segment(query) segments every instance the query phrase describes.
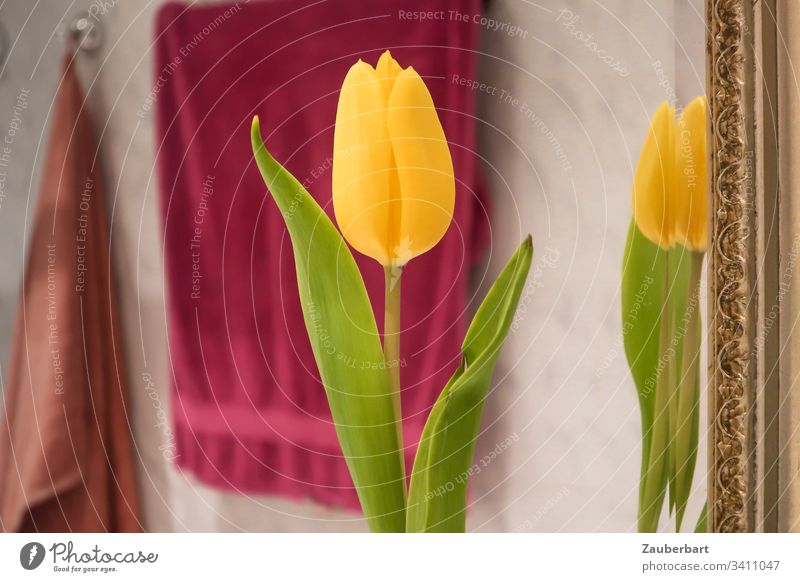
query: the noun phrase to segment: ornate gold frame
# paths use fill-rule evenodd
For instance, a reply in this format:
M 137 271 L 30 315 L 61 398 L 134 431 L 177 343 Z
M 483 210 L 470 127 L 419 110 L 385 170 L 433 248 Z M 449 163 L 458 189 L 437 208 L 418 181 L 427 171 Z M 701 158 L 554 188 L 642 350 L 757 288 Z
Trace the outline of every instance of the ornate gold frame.
M 800 6 L 775 0 L 707 0 L 707 72 L 709 113 L 709 234 L 708 271 L 709 295 L 709 464 L 708 529 L 713 532 L 790 531 L 800 528 L 800 484 L 799 471 L 800 400 L 793 386 L 800 370 L 800 351 L 791 337 L 800 309 L 800 296 L 790 284 L 798 247 L 800 206 L 781 194 L 800 174 L 792 165 L 791 150 L 800 143 L 800 128 L 794 132 L 790 119 L 798 98 L 791 65 L 793 52 L 800 57 L 800 42 L 787 41 L 784 29 L 800 30 Z
M 708 531 L 746 531 L 750 520 L 747 500 L 749 479 L 747 467 L 750 389 L 748 346 L 750 337 L 747 319 L 747 300 L 749 293 L 747 249 L 749 235 L 748 212 L 750 194 L 746 187 L 744 160 L 747 146 L 747 124 L 745 39 L 746 35 L 745 0 L 708 0 L 708 47 L 709 172 L 709 227 L 710 239 L 708 259 L 709 313 L 709 488 Z

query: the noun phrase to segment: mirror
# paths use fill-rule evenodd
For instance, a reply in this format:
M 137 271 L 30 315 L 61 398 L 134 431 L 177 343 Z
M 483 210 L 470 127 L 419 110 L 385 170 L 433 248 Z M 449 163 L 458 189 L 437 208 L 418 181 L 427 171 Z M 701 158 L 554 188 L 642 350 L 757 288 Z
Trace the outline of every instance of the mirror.
M 791 193 L 796 185 L 800 105 L 792 58 L 800 54 L 800 6 L 776 0 L 663 0 L 641 3 L 617 0 L 380 1 L 368 5 L 322 0 L 307 19 L 275 2 L 206 3 L 183 10 L 172 4 L 93 3 L 87 14 L 56 16 L 18 2 L 0 5 L 0 41 L 0 100 L 6 110 L 0 128 L 0 249 L 0 356 L 6 393 L 8 370 L 35 361 L 14 322 L 44 311 L 20 303 L 20 289 L 34 280 L 27 268 L 41 182 L 53 173 L 45 158 L 65 41 L 78 47 L 75 60 L 98 141 L 93 151 L 104 179 L 123 364 L 116 368 L 124 379 L 143 527 L 156 531 L 364 531 L 369 529 L 338 440 L 300 304 L 290 235 L 251 157 L 250 122 L 258 114 L 266 146 L 342 230 L 335 211 L 335 170 L 367 149 L 355 139 L 346 152 L 333 153 L 339 98 L 345 76 L 359 59 L 374 66 L 387 48 L 403 67 L 413 66 L 429 91 L 453 158 L 456 199 L 444 241 L 404 266 L 403 315 L 398 324 L 408 474 L 435 399 L 463 361 L 462 344 L 469 323 L 515 250 L 530 232 L 534 246 L 531 268 L 492 378 L 470 468 L 467 532 L 800 531 L 800 405 L 796 386 L 800 348 L 795 332 L 800 296 L 794 283 L 800 204 Z M 346 235 L 382 331 L 384 271 Z

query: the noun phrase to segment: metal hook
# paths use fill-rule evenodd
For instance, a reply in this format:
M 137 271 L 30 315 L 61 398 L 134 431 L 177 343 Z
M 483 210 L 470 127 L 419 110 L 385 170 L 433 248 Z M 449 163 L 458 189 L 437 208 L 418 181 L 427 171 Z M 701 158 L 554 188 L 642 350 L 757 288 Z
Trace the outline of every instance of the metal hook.
M 62 38 L 66 41 L 74 43 L 76 49 L 88 52 L 93 52 L 101 46 L 102 42 L 102 33 L 99 21 L 87 12 L 84 12 L 75 17 L 70 23 L 62 32 Z

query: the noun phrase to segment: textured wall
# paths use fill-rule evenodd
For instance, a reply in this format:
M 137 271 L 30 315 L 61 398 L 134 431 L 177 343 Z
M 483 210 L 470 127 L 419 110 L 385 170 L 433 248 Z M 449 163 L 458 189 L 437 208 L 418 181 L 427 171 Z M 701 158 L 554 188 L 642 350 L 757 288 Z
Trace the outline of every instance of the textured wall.
M 484 29 L 479 122 L 488 180 L 495 195 L 490 271 L 494 276 L 524 233 L 533 232 L 536 248 L 533 271 L 517 324 L 502 358 L 478 454 L 497 450 L 490 465 L 477 475 L 471 528 L 485 530 L 550 531 L 626 531 L 634 528 L 640 451 L 638 407 L 621 346 L 619 302 L 620 259 L 630 216 L 630 181 L 650 115 L 661 101 L 675 96 L 682 103 L 703 90 L 703 48 L 701 0 L 652 0 L 648 2 L 573 0 L 548 1 L 492 0 Z M 151 92 L 151 24 L 158 2 L 61 2 L 46 0 L 33 6 L 22 2 L 5 3 L 0 10 L 0 24 L 14 45 L 0 84 L 1 132 L 6 131 L 22 88 L 28 93 L 0 208 L 0 351 L 5 362 L 20 277 L 27 214 L 35 200 L 35 177 L 41 170 L 42 131 L 57 80 L 61 42 L 53 33 L 58 22 L 93 4 L 107 38 L 100 53 L 80 56 L 95 125 L 101 134 L 112 216 L 112 241 L 119 282 L 142 491 L 148 527 L 155 530 L 360 530 L 364 526 L 350 515 L 280 500 L 221 494 L 198 485 L 170 468 L 162 452 L 170 437 L 160 418 L 166 411 L 169 370 L 165 334 L 162 264 L 154 176 L 153 117 L 136 114 Z M 704 459 L 701 455 L 696 499 L 689 506 L 687 522 L 697 515 L 703 494 Z M 483 292 L 488 282 L 476 282 Z

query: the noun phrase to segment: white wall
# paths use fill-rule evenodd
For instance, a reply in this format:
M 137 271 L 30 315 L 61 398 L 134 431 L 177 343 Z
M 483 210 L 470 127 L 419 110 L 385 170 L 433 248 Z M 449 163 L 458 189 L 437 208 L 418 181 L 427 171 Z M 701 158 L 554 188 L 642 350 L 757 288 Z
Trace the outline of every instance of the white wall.
M 480 81 L 498 89 L 481 94 L 481 144 L 495 198 L 491 273 L 496 273 L 524 233 L 533 232 L 536 246 L 534 269 L 520 322 L 503 354 L 480 448 L 481 455 L 508 437 L 514 441 L 477 477 L 471 528 L 485 530 L 568 531 L 626 531 L 634 528 L 639 459 L 639 426 L 637 402 L 620 343 L 619 281 L 622 248 L 630 216 L 630 181 L 649 116 L 673 87 L 681 103 L 703 90 L 702 0 L 547 0 L 492 0 L 489 17 L 519 27 L 517 35 L 485 30 Z M 116 2 L 109 0 L 94 3 L 108 9 L 100 17 L 106 40 L 100 53 L 80 57 L 95 124 L 103 137 L 103 156 L 112 211 L 112 246 L 117 267 L 142 487 L 148 527 L 155 530 L 360 530 L 364 525 L 349 515 L 281 500 L 222 494 L 197 485 L 169 468 L 158 448 L 167 437 L 158 425 L 158 406 L 167 407 L 168 370 L 164 314 L 162 262 L 154 176 L 152 116 L 142 120 L 135 114 L 151 91 L 151 24 L 158 2 Z M 53 34 L 56 24 L 93 3 L 46 0 L 39 3 L 5 2 L 0 9 L 0 24 L 15 43 L 0 84 L 1 132 L 5 131 L 20 88 L 30 88 L 23 131 L 17 140 L 0 215 L 0 347 L 5 362 L 19 284 L 26 217 L 36 200 L 31 178 L 41 172 L 40 148 L 44 121 L 52 99 L 62 44 Z M 698 494 L 687 513 L 690 522 L 698 512 L 704 486 L 704 455 L 700 456 Z M 159 398 L 154 405 L 141 374 L 152 376 Z M 602 56 L 619 63 L 610 67 Z

